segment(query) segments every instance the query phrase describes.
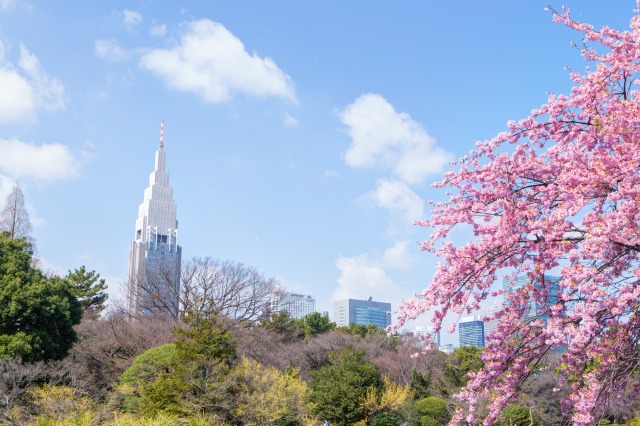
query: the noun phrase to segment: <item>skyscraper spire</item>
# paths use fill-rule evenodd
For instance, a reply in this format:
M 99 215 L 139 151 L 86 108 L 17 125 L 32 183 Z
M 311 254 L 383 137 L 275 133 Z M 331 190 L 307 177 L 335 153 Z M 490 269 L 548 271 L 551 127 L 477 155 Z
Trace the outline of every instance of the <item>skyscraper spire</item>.
M 177 242 L 178 225 L 176 204 L 173 198 L 173 190 L 169 183 L 169 175 L 166 169 L 166 153 L 163 149 L 164 121 L 161 121 L 159 147 L 155 154 L 155 166 L 149 177 L 149 185 L 144 192 L 143 202 L 139 205 L 135 229 L 135 236 L 130 246 L 129 267 L 129 308 L 131 313 L 168 315 L 174 318 L 178 317 L 181 264 L 181 248 Z

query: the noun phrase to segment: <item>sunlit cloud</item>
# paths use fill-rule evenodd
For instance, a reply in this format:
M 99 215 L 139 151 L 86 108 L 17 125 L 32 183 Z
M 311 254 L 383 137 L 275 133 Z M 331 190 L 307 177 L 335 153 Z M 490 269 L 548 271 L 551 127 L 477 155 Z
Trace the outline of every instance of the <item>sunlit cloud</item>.
M 345 162 L 350 166 L 356 168 L 376 168 L 391 171 L 396 177 L 409 184 L 421 183 L 428 175 L 440 172 L 452 158 L 451 154 L 438 147 L 435 140 L 416 122 L 407 113 L 399 112 L 383 97 L 377 94 L 366 94 L 361 96 L 343 110 L 340 115 L 342 121 L 346 126 L 352 142 L 345 154 Z
M 298 119 L 294 117 L 287 113 L 284 113 L 283 120 L 284 126 L 288 128 L 297 126 L 298 124 Z
M 155 22 L 150 26 L 149 30 L 149 34 L 152 36 L 157 37 L 162 37 L 166 34 L 167 30 L 167 26 L 164 24 L 155 23 Z
M 94 44 L 94 52 L 96 56 L 104 60 L 111 62 L 117 62 L 126 60 L 131 57 L 131 52 L 124 50 L 118 43 L 115 39 L 97 39 Z
M 401 221 L 408 225 L 413 223 L 413 221 L 423 219 L 424 205 L 424 200 L 422 199 L 403 182 L 396 180 L 379 179 L 376 184 L 376 189 L 368 194 L 365 199 L 378 207 L 386 209 Z
M 23 142 L 17 139 L 0 139 L 0 172 L 15 180 L 26 179 L 32 179 L 40 184 L 45 184 L 53 181 L 64 180 L 75 177 L 79 172 L 79 163 L 71 154 L 65 145 L 57 143 L 38 145 Z
M 139 12 L 126 9 L 122 10 L 123 21 L 127 28 L 132 29 L 142 24 L 143 20 L 142 16 Z
M 163 80 L 166 86 L 173 90 L 193 93 L 199 96 L 206 102 L 215 104 L 229 101 L 235 93 L 259 97 L 279 97 L 297 103 L 296 96 L 291 78 L 282 71 L 271 58 L 259 56 L 255 53 L 249 54 L 241 41 L 221 24 L 205 19 L 187 23 L 178 45 L 170 49 L 154 49 L 144 54 L 140 60 L 140 66 Z
M 36 56 L 30 53 L 24 45 L 20 44 L 20 55 L 16 66 L 5 57 L 5 47 L 0 43 L 0 124 L 36 121 L 38 109 L 57 110 L 65 107 L 64 87 L 60 81 L 51 77 L 42 70 L 40 63 Z
M 406 269 L 412 264 L 413 258 L 407 250 L 409 243 L 405 241 L 398 241 L 381 255 L 375 255 L 367 253 L 349 257 L 341 257 L 336 260 L 336 265 L 340 272 L 338 280 L 338 287 L 332 294 L 333 301 L 350 298 L 362 299 L 370 296 L 379 301 L 390 301 L 394 303 L 398 302 L 403 290 L 387 273 L 387 269 Z
M 382 264 L 389 268 L 400 269 L 408 269 L 411 265 L 413 261 L 413 256 L 410 254 L 408 249 L 411 243 L 405 240 L 406 241 L 398 241 L 391 247 L 385 250 L 382 257 Z

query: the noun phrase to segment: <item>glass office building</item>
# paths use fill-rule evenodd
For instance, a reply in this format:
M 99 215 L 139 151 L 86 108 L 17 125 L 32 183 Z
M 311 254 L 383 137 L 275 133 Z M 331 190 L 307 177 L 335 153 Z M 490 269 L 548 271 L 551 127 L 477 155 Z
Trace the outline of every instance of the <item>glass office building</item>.
M 366 300 L 347 299 L 334 302 L 334 322 L 339 326 L 348 326 L 349 324 L 368 325 L 374 325 L 383 329 L 391 325 L 391 303 L 373 301 L 371 297 Z
M 458 324 L 459 338 L 459 342 L 460 346 L 474 346 L 480 348 L 485 346 L 484 322 L 475 316 L 462 318 Z

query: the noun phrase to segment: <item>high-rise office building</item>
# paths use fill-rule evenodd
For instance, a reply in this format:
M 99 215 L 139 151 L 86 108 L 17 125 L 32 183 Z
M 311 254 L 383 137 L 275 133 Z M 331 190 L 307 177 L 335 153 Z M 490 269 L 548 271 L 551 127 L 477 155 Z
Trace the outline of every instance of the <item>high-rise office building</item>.
M 560 277 L 548 275 L 544 274 L 542 278 L 548 286 L 549 289 L 545 307 L 549 307 L 557 303 Z M 523 320 L 527 320 L 539 317 L 541 319 L 546 322 L 548 314 L 539 312 L 542 310 L 542 306 L 534 300 L 530 300 L 526 307 Z M 518 276 L 512 286 L 510 285 L 510 281 L 506 279 L 503 282 L 503 289 L 506 295 L 517 291 L 525 287 L 530 282 L 530 278 L 527 276 Z M 537 281 L 533 281 L 533 288 L 539 288 L 541 282 Z M 505 297 L 505 304 L 510 304 L 509 299 Z
M 495 306 L 484 311 L 484 329 L 485 341 L 493 333 L 498 330 L 498 326 L 499 321 L 497 318 L 491 319 L 487 319 L 491 316 L 500 311 L 502 307 Z
M 470 317 L 463 317 L 458 324 L 459 336 L 459 342 L 460 346 L 474 346 L 479 348 L 484 347 L 485 343 L 484 322 L 475 316 Z
M 440 332 L 435 332 L 433 326 L 428 326 L 416 325 L 413 333 L 415 337 L 421 340 L 428 340 L 432 341 L 436 349 L 441 345 L 440 337 Z
M 285 293 L 283 294 L 273 294 L 271 302 L 271 311 L 273 314 L 283 311 L 289 312 L 290 318 L 298 319 L 302 318 L 312 313 L 316 312 L 316 298 L 310 295 L 291 293 Z
M 367 300 L 347 299 L 334 302 L 334 322 L 339 326 L 347 326 L 352 323 L 360 325 L 368 325 L 372 324 L 384 329 L 391 324 L 391 304 L 384 302 L 374 302 L 370 296 Z
M 178 317 L 181 262 L 181 248 L 177 242 L 178 231 L 177 206 L 173 199 L 173 191 L 169 183 L 169 175 L 166 169 L 166 153 L 164 149 L 164 127 L 162 122 L 161 126 L 159 147 L 155 154 L 155 166 L 150 175 L 149 185 L 144 192 L 143 202 L 139 206 L 135 227 L 135 236 L 130 245 L 129 256 L 128 297 L 128 308 L 133 314 L 158 314 Z

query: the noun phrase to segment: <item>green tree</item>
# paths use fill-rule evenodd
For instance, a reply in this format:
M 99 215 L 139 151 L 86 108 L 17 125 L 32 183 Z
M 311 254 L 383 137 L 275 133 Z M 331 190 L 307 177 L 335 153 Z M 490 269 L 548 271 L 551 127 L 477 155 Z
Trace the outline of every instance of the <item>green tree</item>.
M 483 366 L 483 362 L 480 358 L 480 355 L 484 349 L 473 346 L 462 346 L 454 351 L 450 356 L 458 365 L 462 371 L 466 373 L 471 372 L 476 372 L 480 370 Z
M 0 357 L 18 357 L 25 361 L 32 361 L 63 358 L 77 338 L 73 325 L 79 324 L 82 314 L 82 309 L 74 294 L 70 281 L 57 277 L 48 278 L 32 266 L 32 245 L 22 238 L 13 239 L 8 232 L 1 232 L 0 237 Z
M 80 304 L 84 312 L 85 317 L 91 319 L 95 319 L 101 312 L 104 308 L 104 304 L 108 298 L 108 294 L 106 293 L 107 287 L 105 280 L 100 278 L 100 274 L 98 274 L 94 271 L 87 271 L 84 265 L 74 271 L 70 271 L 66 277 L 72 284 L 74 288 L 74 293 Z
M 175 352 L 175 343 L 171 343 L 152 348 L 146 351 L 142 354 L 136 357 L 132 365 L 123 372 L 119 379 L 119 383 L 124 386 L 130 386 L 134 388 L 145 382 L 152 382 L 158 377 L 159 373 L 171 368 L 174 362 Z
M 436 397 L 429 397 L 419 400 L 416 404 L 416 410 L 421 416 L 421 426 L 443 426 L 447 424 L 451 418 L 451 415 L 444 400 Z
M 495 424 L 497 426 L 536 426 L 540 425 L 539 419 L 532 412 L 530 408 L 519 405 L 511 405 L 502 410 L 501 416 Z
M 290 339 L 295 339 L 300 336 L 301 332 L 297 324 L 295 319 L 291 318 L 290 313 L 286 311 L 281 311 L 271 315 L 270 317 L 261 321 L 261 326 L 267 330 L 276 332 Z
M 174 328 L 175 337 L 174 343 L 151 349 L 136 359 L 135 363 L 120 377 L 121 391 L 124 395 L 123 405 L 131 411 L 148 415 L 154 415 L 160 412 L 182 416 L 186 416 L 201 413 L 208 415 L 212 414 L 229 415 L 232 409 L 234 386 L 233 377 L 229 377 L 237 358 L 235 343 L 230 331 L 223 328 L 215 316 L 203 316 L 190 311 L 183 318 L 184 327 Z
M 314 312 L 300 319 L 296 320 L 298 327 L 306 339 L 310 338 L 315 335 L 335 330 L 336 324 L 327 317 L 318 312 Z
M 426 377 L 421 374 L 414 367 L 412 374 L 410 382 L 410 392 L 414 400 L 419 400 L 431 396 L 429 388 L 431 383 L 432 373 L 430 369 Z
M 363 325 L 351 323 L 347 326 L 338 327 L 337 330 L 345 333 L 354 335 L 359 336 L 363 338 L 370 334 L 377 335 L 382 335 L 386 336 L 386 332 L 380 328 L 373 324 Z
M 447 364 L 445 367 L 445 376 L 454 387 L 460 387 L 464 385 L 468 382 L 468 377 L 467 373 L 472 372 L 476 372 L 483 367 L 483 363 L 480 357 L 483 349 L 472 346 L 462 346 L 449 355 L 449 359 Z
M 371 417 L 369 421 L 369 426 L 399 426 L 399 422 L 397 418 L 392 415 L 388 414 L 389 413 L 380 412 Z
M 378 368 L 374 363 L 366 359 L 364 350 L 357 350 L 350 346 L 329 354 L 329 364 L 314 371 L 310 372 L 309 393 L 309 399 L 314 407 L 313 411 L 316 416 L 346 425 L 353 424 L 365 418 L 365 413 L 360 403 L 371 390 L 381 393 L 383 389 L 383 381 Z

